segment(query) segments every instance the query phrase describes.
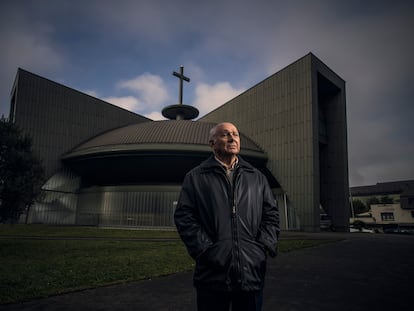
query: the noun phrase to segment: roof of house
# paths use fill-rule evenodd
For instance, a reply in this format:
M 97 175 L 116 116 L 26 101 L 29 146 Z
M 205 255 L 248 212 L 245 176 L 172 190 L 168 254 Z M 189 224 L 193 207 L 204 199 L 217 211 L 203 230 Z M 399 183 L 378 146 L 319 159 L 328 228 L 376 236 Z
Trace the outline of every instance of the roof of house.
M 391 194 L 413 193 L 414 189 L 414 180 L 405 180 L 407 181 L 402 181 L 386 182 L 378 183 L 375 185 L 361 186 L 355 187 L 351 187 L 351 195 L 354 196 L 382 195 Z

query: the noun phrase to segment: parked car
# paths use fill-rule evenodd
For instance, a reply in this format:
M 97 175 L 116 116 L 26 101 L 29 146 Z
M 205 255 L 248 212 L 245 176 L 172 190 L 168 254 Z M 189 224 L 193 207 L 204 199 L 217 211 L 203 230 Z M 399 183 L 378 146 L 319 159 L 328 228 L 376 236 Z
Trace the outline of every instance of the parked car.
M 375 230 L 367 228 L 361 228 L 361 227 L 359 228 L 351 226 L 350 227 L 350 232 L 353 233 L 375 233 Z
M 384 233 L 393 234 L 414 234 L 414 228 L 407 228 L 399 226 L 387 226 L 389 227 L 384 227 L 383 230 Z
M 332 221 L 328 214 L 322 214 L 321 212 L 320 217 L 320 230 L 325 231 L 335 231 L 335 229 L 332 223 Z

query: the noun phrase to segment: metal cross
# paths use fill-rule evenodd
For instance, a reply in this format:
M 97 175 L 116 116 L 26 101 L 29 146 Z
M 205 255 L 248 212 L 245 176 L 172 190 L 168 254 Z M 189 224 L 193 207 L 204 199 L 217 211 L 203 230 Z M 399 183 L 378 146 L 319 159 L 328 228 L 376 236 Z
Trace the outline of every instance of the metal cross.
M 180 80 L 179 104 L 182 104 L 183 98 L 183 80 L 187 82 L 190 82 L 190 78 L 186 77 L 183 73 L 184 71 L 184 67 L 182 66 L 180 66 L 180 73 L 178 73 L 174 71 L 173 74 L 175 76 L 179 78 Z

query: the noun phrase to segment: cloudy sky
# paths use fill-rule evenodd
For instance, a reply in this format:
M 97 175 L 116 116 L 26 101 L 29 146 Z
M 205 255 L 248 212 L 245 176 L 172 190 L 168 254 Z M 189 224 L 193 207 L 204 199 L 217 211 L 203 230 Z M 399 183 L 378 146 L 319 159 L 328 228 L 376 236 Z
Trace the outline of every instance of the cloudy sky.
M 164 106 L 178 103 L 178 80 L 171 74 L 182 66 L 192 81 L 184 86 L 184 103 L 197 106 L 201 116 L 305 55 L 312 52 L 346 81 L 350 186 L 374 184 L 380 182 L 414 179 L 414 1 L 328 0 L 210 0 L 206 1 L 186 0 L 0 0 L 0 115 L 9 116 L 9 96 L 17 69 L 19 67 L 156 120 L 162 119 L 160 112 Z

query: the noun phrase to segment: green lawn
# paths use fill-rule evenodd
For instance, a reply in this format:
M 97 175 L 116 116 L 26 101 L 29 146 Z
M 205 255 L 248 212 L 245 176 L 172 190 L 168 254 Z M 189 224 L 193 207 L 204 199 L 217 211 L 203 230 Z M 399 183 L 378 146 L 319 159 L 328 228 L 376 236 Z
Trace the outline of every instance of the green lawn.
M 0 225 L 0 304 L 20 301 L 37 297 L 43 297 L 79 289 L 92 288 L 105 285 L 140 280 L 189 270 L 193 269 L 193 261 L 187 254 L 184 246 L 180 240 L 170 240 L 178 237 L 176 232 L 170 231 L 106 229 L 78 227 L 65 227 L 38 225 Z M 328 242 L 325 240 L 280 240 L 279 252 L 291 251 L 300 248 L 312 246 Z M 40 237 L 53 239 L 28 239 L 22 237 Z M 149 241 L 148 239 L 167 239 L 161 241 L 157 240 Z M 66 237 L 66 239 L 55 239 L 58 237 Z M 130 239 L 147 239 L 146 241 Z M 84 238 L 99 238 L 94 240 Z
M 108 237 L 113 238 L 178 238 L 178 235 L 176 231 L 164 231 L 146 230 L 102 228 L 93 227 L 71 226 L 64 226 L 42 225 L 33 224 L 29 225 L 5 225 L 0 224 L 0 236 L 26 236 L 31 237 L 35 236 L 44 237 L 89 237 L 104 238 Z

